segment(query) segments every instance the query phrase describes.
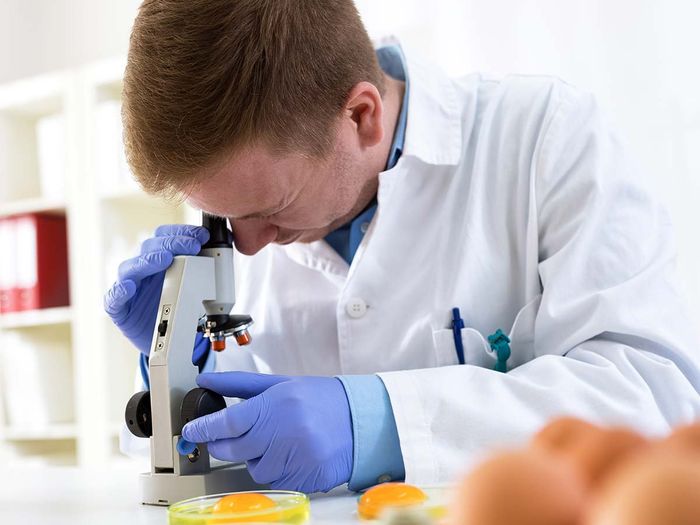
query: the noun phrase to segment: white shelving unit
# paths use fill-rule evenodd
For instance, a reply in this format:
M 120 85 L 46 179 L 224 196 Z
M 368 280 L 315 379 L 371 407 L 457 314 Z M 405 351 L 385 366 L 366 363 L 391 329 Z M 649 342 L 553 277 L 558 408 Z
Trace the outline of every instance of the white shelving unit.
M 77 429 L 76 424 L 56 423 L 48 426 L 26 426 L 10 427 L 6 428 L 0 436 L 3 439 L 9 441 L 36 441 L 63 440 L 71 440 L 77 438 Z
M 65 201 L 52 200 L 39 197 L 0 203 L 0 216 L 6 216 L 30 213 L 57 213 L 61 214 L 65 213 L 66 205 Z
M 137 371 L 137 352 L 110 322 L 102 308 L 102 296 L 115 277 L 118 263 L 137 254 L 139 245 L 161 223 L 198 222 L 198 215 L 185 206 L 161 201 L 144 194 L 129 180 L 122 154 L 119 108 L 124 60 L 119 58 L 56 74 L 32 78 L 0 87 L 0 217 L 35 212 L 65 214 L 68 226 L 70 289 L 71 305 L 66 307 L 0 315 L 0 368 L 6 368 L 0 379 L 12 372 L 6 365 L 18 368 L 32 365 L 35 369 L 21 371 L 42 377 L 57 392 L 70 392 L 69 403 L 62 420 L 13 422 L 8 408 L 22 393 L 0 381 L 0 449 L 11 464 L 73 464 L 91 466 L 124 461 L 118 450 L 118 435 L 126 403 L 132 393 Z M 62 182 L 63 195 L 46 195 L 35 128 L 41 117 L 62 114 L 65 132 L 63 138 L 65 178 Z M 60 363 L 69 363 L 67 373 L 50 369 L 61 354 Z M 28 359 L 31 351 L 44 358 Z
M 9 330 L 14 330 L 39 326 L 46 326 L 62 324 L 70 324 L 72 320 L 72 312 L 70 307 L 55 307 L 38 310 L 8 313 L 0 316 L 0 329 Z

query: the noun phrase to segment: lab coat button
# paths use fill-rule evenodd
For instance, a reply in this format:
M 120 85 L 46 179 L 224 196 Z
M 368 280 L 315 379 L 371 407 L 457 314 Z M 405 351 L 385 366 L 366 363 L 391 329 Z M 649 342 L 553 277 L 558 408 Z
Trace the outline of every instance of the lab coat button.
M 366 233 L 369 227 L 369 222 L 363 222 L 362 224 L 361 222 L 360 229 L 361 233 L 364 234 Z
M 353 298 L 346 304 L 346 311 L 349 316 L 353 318 L 360 318 L 364 316 L 367 310 L 367 305 L 363 299 L 359 298 Z

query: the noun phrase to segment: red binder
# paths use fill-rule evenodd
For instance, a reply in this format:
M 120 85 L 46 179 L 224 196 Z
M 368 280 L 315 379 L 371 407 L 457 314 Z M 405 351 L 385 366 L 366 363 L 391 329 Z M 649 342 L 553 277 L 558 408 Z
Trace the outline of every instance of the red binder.
M 68 253 L 66 221 L 65 216 L 45 214 L 29 214 L 15 217 L 14 222 L 16 253 L 16 281 L 15 302 L 18 311 L 63 306 L 67 306 L 69 302 Z
M 0 314 L 13 312 L 18 309 L 17 299 L 18 300 L 16 281 L 17 274 L 16 269 L 16 258 L 15 225 L 14 218 L 0 218 Z

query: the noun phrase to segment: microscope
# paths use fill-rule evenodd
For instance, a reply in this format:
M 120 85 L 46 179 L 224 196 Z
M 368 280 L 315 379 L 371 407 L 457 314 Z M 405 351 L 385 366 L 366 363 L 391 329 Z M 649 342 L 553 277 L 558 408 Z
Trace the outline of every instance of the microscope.
M 209 339 L 213 351 L 224 351 L 227 337 L 232 337 L 240 345 L 247 345 L 251 339 L 248 329 L 253 322 L 251 316 L 230 314 L 235 302 L 235 291 L 233 267 L 233 245 L 224 219 L 204 213 L 202 225 L 210 231 L 210 238 L 197 256 L 176 256 L 165 275 L 149 357 L 150 390 L 137 393 L 128 402 L 125 413 L 126 425 L 134 436 L 150 439 L 151 471 L 140 475 L 143 504 L 169 505 L 177 501 L 212 494 L 262 488 L 254 482 L 243 464 L 212 465 L 206 444 L 191 444 L 181 437 L 182 428 L 189 421 L 225 408 L 226 404 L 222 396 L 209 390 L 197 387 L 195 379 L 199 371 L 192 361 L 195 333 L 199 332 Z

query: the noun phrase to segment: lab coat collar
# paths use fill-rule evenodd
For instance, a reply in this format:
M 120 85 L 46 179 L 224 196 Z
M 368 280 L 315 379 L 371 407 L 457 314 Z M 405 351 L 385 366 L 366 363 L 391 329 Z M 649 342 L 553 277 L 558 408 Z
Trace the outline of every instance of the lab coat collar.
M 408 75 L 411 84 L 408 103 L 408 114 L 403 156 L 415 157 L 426 163 L 436 165 L 457 165 L 460 161 L 462 148 L 468 138 L 462 136 L 462 110 L 454 82 L 440 69 L 409 48 L 404 50 Z
M 328 274 L 334 275 L 343 281 L 347 278 L 349 267 L 348 263 L 324 240 L 319 240 L 309 243 L 303 243 L 297 242 L 286 245 L 272 245 L 271 249 L 278 249 L 285 253 L 288 257 L 303 266 Z

